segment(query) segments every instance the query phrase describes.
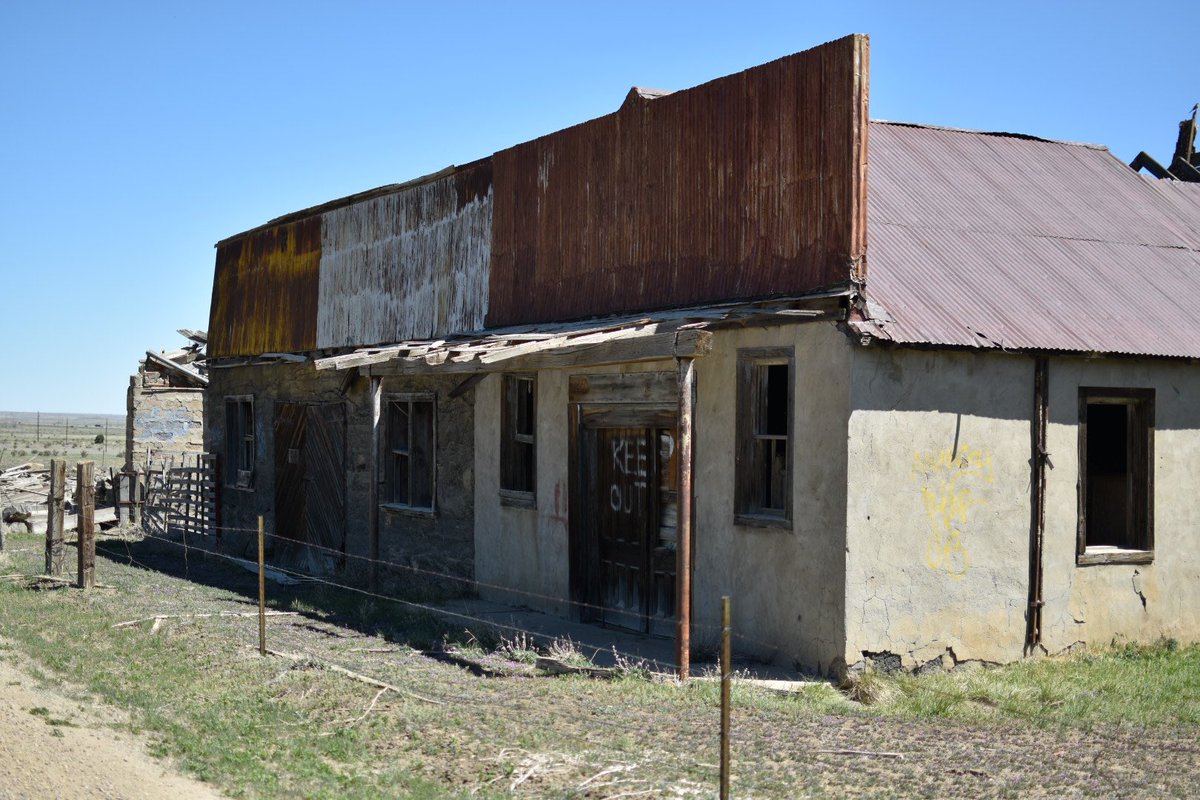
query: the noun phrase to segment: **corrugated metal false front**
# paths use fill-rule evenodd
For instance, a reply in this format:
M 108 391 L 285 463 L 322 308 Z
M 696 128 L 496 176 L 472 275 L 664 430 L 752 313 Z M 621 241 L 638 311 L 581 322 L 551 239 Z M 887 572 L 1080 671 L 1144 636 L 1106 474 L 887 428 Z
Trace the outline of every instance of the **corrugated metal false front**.
M 210 323 L 209 355 L 213 358 L 355 346 L 441 336 L 482 328 L 486 315 L 493 202 L 490 161 L 484 160 L 435 178 L 334 203 L 300 214 L 301 219 L 273 223 L 219 244 Z
M 685 91 L 652 99 L 634 90 L 618 112 L 494 154 L 496 207 L 493 231 L 489 326 L 545 321 L 811 290 L 849 281 L 860 263 L 865 237 L 867 37 L 853 36 Z
M 487 307 L 488 278 L 493 207 L 489 164 L 483 164 L 468 173 L 462 172 L 409 189 L 331 211 L 324 215 L 317 339 L 320 348 L 355 346 L 434 337 L 482 328 Z
M 312 350 L 316 344 L 318 283 L 318 270 L 321 252 L 321 221 L 318 216 L 258 230 L 243 237 L 222 243 L 218 248 L 209 330 L 209 357 Z

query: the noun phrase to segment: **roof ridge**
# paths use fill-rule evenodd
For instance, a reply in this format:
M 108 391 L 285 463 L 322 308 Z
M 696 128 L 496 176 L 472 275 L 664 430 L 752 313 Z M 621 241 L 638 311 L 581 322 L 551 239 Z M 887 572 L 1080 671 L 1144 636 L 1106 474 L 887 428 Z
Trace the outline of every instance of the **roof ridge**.
M 973 134 L 981 136 L 992 136 L 1004 138 L 1009 138 L 1080 147 L 1103 151 L 1109 151 L 1108 147 L 1102 144 L 1053 139 L 1025 133 L 1006 131 L 990 131 L 949 126 L 881 119 L 871 119 L 870 123 L 874 125 L 884 125 L 947 132 Z

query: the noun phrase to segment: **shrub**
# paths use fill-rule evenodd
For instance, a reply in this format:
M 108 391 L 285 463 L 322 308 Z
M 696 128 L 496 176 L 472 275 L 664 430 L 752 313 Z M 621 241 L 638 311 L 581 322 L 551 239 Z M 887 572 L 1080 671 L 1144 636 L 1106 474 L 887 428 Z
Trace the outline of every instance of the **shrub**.
M 104 434 L 97 434 L 93 439 L 94 444 L 102 444 L 105 442 L 105 438 Z

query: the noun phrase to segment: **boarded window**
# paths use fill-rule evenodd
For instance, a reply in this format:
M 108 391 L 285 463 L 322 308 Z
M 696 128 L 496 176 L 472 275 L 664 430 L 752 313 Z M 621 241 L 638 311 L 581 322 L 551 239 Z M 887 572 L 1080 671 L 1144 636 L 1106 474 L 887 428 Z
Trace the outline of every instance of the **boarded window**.
M 789 347 L 740 351 L 738 363 L 738 431 L 736 475 L 737 513 L 741 522 L 775 524 L 787 523 L 791 517 L 791 462 L 793 357 Z
M 434 507 L 435 485 L 435 407 L 432 396 L 407 396 L 389 400 L 387 418 L 386 480 L 385 503 L 395 506 L 432 511 Z
M 225 485 L 238 488 L 254 488 L 254 468 L 256 452 L 254 411 L 252 397 L 225 397 L 225 429 L 226 435 L 224 479 Z
M 501 435 L 501 489 L 509 499 L 532 501 L 535 492 L 536 464 L 535 430 L 536 420 L 535 404 L 536 384 L 534 376 L 505 375 L 503 387 Z
M 1153 474 L 1154 390 L 1080 388 L 1080 512 L 1078 554 L 1080 564 L 1149 560 L 1153 545 Z

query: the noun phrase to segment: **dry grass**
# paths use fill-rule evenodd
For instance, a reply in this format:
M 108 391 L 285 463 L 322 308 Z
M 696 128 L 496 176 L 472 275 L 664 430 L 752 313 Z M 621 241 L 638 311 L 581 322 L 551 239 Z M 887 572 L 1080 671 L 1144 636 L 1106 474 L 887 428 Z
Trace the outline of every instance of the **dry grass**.
M 235 796 L 341 798 L 474 796 L 572 798 L 713 796 L 717 777 L 718 686 L 702 680 L 685 685 L 641 679 L 633 668 L 616 680 L 536 677 L 526 662 L 538 650 L 527 640 L 500 641 L 382 601 L 309 585 L 271 589 L 272 608 L 301 613 L 268 620 L 270 647 L 311 659 L 260 658 L 255 648 L 256 619 L 234 616 L 165 618 L 156 631 L 148 624 L 113 629 L 117 622 L 159 615 L 251 610 L 257 587 L 254 575 L 193 554 L 185 566 L 177 551 L 142 543 L 102 540 L 97 574 L 109 590 L 36 589 L 21 581 L 0 582 L 0 657 L 17 653 L 36 664 L 45 678 L 129 710 L 132 727 L 151 737 L 158 752 L 174 756 L 187 770 Z M 733 754 L 735 795 L 756 797 L 933 796 L 1027 797 L 1040 796 L 1186 795 L 1200 784 L 1200 742 L 1191 712 L 1177 710 L 1154 724 L 1112 722 L 1105 711 L 1082 717 L 1071 709 L 1080 699 L 1054 688 L 1083 680 L 1089 691 L 1107 692 L 1100 676 L 1152 688 L 1093 699 L 1098 708 L 1141 703 L 1149 716 L 1192 703 L 1198 657 L 1194 648 L 1120 652 L 928 680 L 869 676 L 849 690 L 875 703 L 865 707 L 825 684 L 791 697 L 734 685 Z M 473 649 L 513 666 L 511 677 L 485 676 L 429 656 L 444 646 Z M 39 540 L 17 534 L 7 571 L 38 571 Z M 385 691 L 322 666 L 330 662 L 404 690 Z M 1040 720 L 1026 718 L 1031 704 L 1043 704 Z M 957 698 L 941 708 L 921 697 Z

